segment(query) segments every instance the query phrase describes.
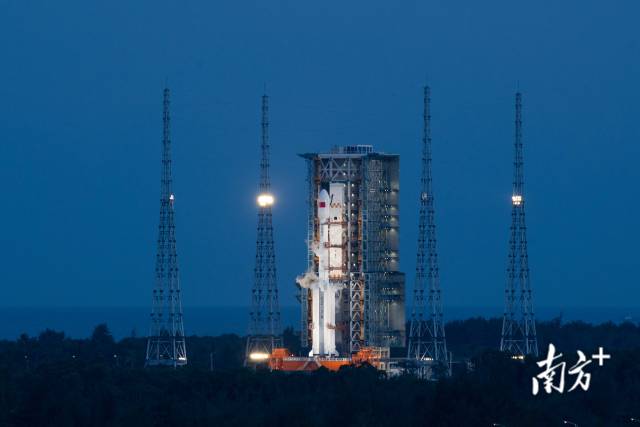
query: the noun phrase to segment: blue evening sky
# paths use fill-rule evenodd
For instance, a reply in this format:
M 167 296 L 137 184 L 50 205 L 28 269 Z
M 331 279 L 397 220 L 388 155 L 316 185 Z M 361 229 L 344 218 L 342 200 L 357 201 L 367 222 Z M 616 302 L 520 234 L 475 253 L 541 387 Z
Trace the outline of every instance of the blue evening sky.
M 432 87 L 434 180 L 444 305 L 502 306 L 510 213 L 514 93 L 518 85 L 524 96 L 525 171 L 530 258 L 535 305 L 634 306 L 640 297 L 638 273 L 640 150 L 640 4 L 636 1 L 357 1 L 180 1 L 0 0 L 0 145 L 2 197 L 0 251 L 2 305 L 9 306 L 144 306 L 150 304 L 158 217 L 162 87 L 166 79 L 171 86 L 178 246 L 185 305 L 248 305 L 254 259 L 259 143 L 259 103 L 265 81 L 271 100 L 272 178 L 278 204 L 274 207 L 278 273 L 283 305 L 294 305 L 294 277 L 305 269 L 305 165 L 296 153 L 329 149 L 332 145 L 371 144 L 378 150 L 401 154 L 401 263 L 411 289 L 415 264 L 422 87 L 426 78 Z

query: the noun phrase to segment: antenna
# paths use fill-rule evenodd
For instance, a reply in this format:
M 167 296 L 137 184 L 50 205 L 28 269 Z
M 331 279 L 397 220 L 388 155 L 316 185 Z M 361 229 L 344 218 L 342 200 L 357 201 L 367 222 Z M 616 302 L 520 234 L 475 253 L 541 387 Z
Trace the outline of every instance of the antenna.
M 177 259 L 174 213 L 175 198 L 172 188 L 172 171 L 170 125 L 170 89 L 165 88 L 163 94 L 163 124 L 160 211 L 160 216 L 157 246 L 156 267 L 156 282 L 153 291 L 150 332 L 148 339 L 145 366 L 163 365 L 176 366 L 186 365 L 187 360 L 183 322 L 183 317 Z
M 505 305 L 500 350 L 509 353 L 518 359 L 527 355 L 538 356 L 538 349 L 529 273 L 525 213 L 522 130 L 522 94 L 517 91 L 515 99 L 515 128 L 514 171 L 512 201 L 512 222 L 510 230 L 509 249 L 507 268 L 507 280 L 505 288 Z
M 430 99 L 430 86 L 424 86 L 424 100 L 421 172 L 421 188 L 419 200 L 419 219 L 416 272 L 414 294 L 413 309 L 411 318 L 408 351 L 408 358 L 417 360 L 421 362 L 433 362 L 448 365 L 448 355 L 445 336 L 438 261 L 436 246 L 436 233 L 434 199 L 432 184 L 432 153 Z
M 270 158 L 268 107 L 268 97 L 266 93 L 262 96 L 261 145 L 259 195 L 257 199 L 258 206 L 257 243 L 251 306 L 249 332 L 246 349 L 245 364 L 265 362 L 274 349 L 282 346 L 279 303 L 276 273 L 272 218 L 272 207 L 274 203 L 274 197 L 271 193 L 271 187 L 269 171 L 270 167 Z

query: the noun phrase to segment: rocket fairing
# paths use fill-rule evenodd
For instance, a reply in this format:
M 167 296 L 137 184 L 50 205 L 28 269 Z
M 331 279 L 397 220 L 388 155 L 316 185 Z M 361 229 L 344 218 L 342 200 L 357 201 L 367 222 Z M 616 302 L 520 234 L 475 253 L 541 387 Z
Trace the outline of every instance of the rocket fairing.
M 336 292 L 344 287 L 344 268 L 343 259 L 344 233 L 344 202 L 346 185 L 339 183 L 330 183 L 329 193 L 324 189 L 320 191 L 316 207 L 319 226 L 319 239 L 312 243 L 313 252 L 318 257 L 318 272 L 317 279 L 308 284 L 312 294 L 312 348 L 309 356 L 323 355 L 334 356 L 338 355 L 335 342 L 335 324 Z

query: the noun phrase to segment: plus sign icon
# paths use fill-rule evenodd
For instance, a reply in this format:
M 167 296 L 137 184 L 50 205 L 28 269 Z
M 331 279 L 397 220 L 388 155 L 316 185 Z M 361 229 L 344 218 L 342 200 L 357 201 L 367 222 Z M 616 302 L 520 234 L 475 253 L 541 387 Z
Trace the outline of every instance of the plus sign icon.
M 603 366 L 604 364 L 604 360 L 607 360 L 611 358 L 611 354 L 605 354 L 604 351 L 603 347 L 599 347 L 598 354 L 596 354 L 592 355 L 592 359 L 597 360 L 599 366 Z

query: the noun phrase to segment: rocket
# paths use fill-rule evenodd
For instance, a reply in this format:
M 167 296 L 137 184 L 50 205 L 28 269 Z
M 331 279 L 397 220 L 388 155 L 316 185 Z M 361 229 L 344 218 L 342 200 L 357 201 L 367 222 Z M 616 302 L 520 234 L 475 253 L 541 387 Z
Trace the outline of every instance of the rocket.
M 345 267 L 343 263 L 344 238 L 343 233 L 345 229 L 344 222 L 344 202 L 346 185 L 341 183 L 331 183 L 328 191 L 324 189 L 320 191 L 316 205 L 319 228 L 318 239 L 312 243 L 312 249 L 318 260 L 318 272 L 317 279 L 308 284 L 312 294 L 312 348 L 310 352 L 310 356 L 322 355 L 327 356 L 338 356 L 335 341 L 335 321 L 336 295 L 337 291 L 344 287 L 344 281 Z

